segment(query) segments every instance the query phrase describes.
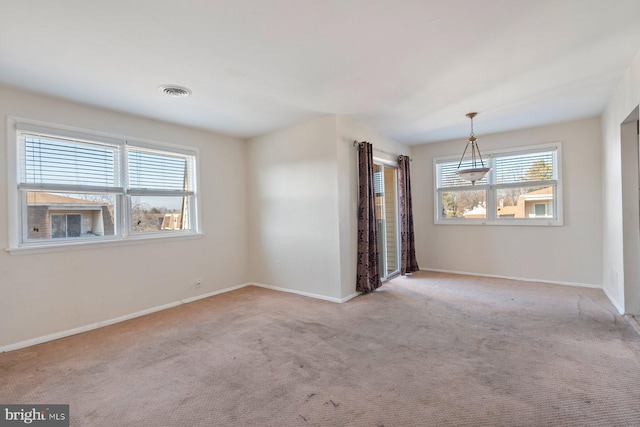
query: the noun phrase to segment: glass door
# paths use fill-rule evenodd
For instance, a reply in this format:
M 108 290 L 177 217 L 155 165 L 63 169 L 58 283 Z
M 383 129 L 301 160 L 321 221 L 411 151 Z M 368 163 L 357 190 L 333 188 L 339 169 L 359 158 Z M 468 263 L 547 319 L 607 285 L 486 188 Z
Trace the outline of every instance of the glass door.
M 399 235 L 398 218 L 397 195 L 397 167 L 379 163 L 374 163 L 374 177 L 375 199 L 378 239 L 380 274 L 382 280 L 386 279 L 398 273 L 399 269 Z

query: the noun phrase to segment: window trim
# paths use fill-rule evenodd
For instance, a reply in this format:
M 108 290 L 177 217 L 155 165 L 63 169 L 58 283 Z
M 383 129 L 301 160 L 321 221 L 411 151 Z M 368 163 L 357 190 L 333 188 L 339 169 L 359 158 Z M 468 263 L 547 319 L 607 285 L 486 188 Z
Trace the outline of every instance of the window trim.
M 5 250 L 12 254 L 41 253 L 93 246 L 128 244 L 134 242 L 180 240 L 202 237 L 201 207 L 199 191 L 200 168 L 199 157 L 199 148 L 174 144 L 74 127 L 14 116 L 7 116 L 7 159 L 8 189 L 7 193 L 8 223 L 8 245 Z M 19 148 L 18 131 L 24 131 L 55 135 L 63 137 L 118 145 L 121 151 L 120 170 L 123 192 L 114 194 L 117 200 L 116 204 L 123 213 L 114 217 L 114 227 L 121 232 L 110 236 L 103 236 L 98 239 L 78 239 L 74 238 L 37 241 L 29 241 L 25 238 L 26 226 L 26 211 L 23 207 L 22 195 L 26 189 L 18 185 L 20 169 L 17 161 Z M 162 151 L 165 150 L 177 154 L 193 156 L 193 165 L 195 169 L 193 175 L 194 183 L 190 213 L 191 229 L 166 233 L 129 233 L 130 200 L 126 190 L 126 145 Z M 47 185 L 43 185 L 38 188 L 34 186 L 28 189 L 45 190 L 49 189 Z M 105 192 L 104 188 L 100 189 L 96 188 L 97 192 Z M 61 191 L 58 187 L 49 191 Z M 73 192 L 70 187 L 68 192 Z
M 488 183 L 464 186 L 448 187 L 438 187 L 439 179 L 437 166 L 439 163 L 458 162 L 461 157 L 454 155 L 433 157 L 433 202 L 434 225 L 460 225 L 539 226 L 563 226 L 562 143 L 558 141 L 548 143 L 490 150 L 483 150 L 483 157 L 486 163 L 493 165 L 492 158 L 539 152 L 553 149 L 556 153 L 556 161 L 553 166 L 556 179 L 547 181 L 524 182 L 520 183 L 525 185 L 503 184 L 495 184 L 495 166 L 488 175 Z M 497 189 L 507 188 L 549 185 L 555 185 L 554 200 L 555 218 L 498 218 L 494 212 L 489 210 L 488 206 L 497 206 Z M 449 190 L 459 191 L 463 189 L 472 190 L 485 190 L 486 194 L 487 218 L 442 218 L 441 213 L 441 192 Z

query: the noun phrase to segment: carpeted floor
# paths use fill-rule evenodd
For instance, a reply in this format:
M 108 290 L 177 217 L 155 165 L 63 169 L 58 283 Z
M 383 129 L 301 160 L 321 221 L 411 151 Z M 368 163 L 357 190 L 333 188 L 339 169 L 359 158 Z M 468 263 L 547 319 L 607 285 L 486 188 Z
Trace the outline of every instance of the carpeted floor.
M 640 426 L 640 337 L 614 309 L 600 290 L 425 272 L 410 277 L 394 279 L 375 292 L 341 305 L 255 287 L 249 287 L 83 334 L 0 355 L 0 403 L 69 403 L 72 426 L 599 426 Z

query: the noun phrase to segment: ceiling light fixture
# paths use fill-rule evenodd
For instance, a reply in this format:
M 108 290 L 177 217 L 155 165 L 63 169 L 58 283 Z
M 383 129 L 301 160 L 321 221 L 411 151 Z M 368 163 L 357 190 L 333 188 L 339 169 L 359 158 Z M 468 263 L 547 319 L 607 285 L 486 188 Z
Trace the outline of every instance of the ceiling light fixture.
M 166 95 L 172 97 L 180 98 L 187 97 L 191 95 L 191 90 L 185 87 L 174 85 L 163 85 L 159 86 L 159 90 Z
M 473 119 L 477 114 L 476 112 L 472 112 L 465 115 L 471 120 L 471 130 L 467 145 L 466 145 L 459 163 L 456 173 L 461 179 L 469 181 L 474 185 L 476 181 L 478 181 L 485 177 L 488 172 L 490 172 L 491 168 L 485 166 L 480 153 L 477 143 L 477 139 L 474 134 L 473 127 Z M 469 145 L 471 146 L 471 164 L 469 168 L 460 169 Z

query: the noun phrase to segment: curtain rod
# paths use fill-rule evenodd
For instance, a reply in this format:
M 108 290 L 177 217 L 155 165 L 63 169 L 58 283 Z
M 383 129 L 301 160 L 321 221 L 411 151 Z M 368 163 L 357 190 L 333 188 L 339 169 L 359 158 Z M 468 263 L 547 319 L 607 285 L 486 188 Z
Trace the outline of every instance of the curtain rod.
M 401 157 L 407 157 L 410 161 L 414 160 L 409 156 L 400 154 L 393 153 L 379 149 L 378 149 L 374 147 L 373 150 L 378 152 L 381 153 L 386 154 L 390 156 L 398 158 Z M 354 147 L 358 146 L 359 148 L 364 141 L 360 142 L 356 140 L 354 140 L 353 145 Z

